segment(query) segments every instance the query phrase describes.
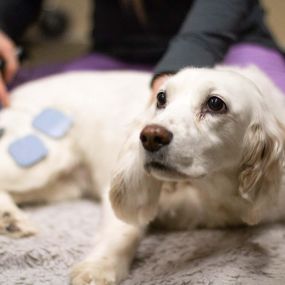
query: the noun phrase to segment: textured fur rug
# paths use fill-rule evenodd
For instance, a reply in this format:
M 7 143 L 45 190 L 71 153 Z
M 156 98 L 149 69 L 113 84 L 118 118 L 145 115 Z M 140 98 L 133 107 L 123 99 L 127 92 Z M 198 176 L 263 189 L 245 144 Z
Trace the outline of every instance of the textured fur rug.
M 150 232 L 141 244 L 135 258 L 130 275 L 123 285 L 133 285 L 144 284 L 153 285 L 220 284 L 257 284 L 262 285 L 285 284 L 285 225 L 278 224 L 247 228 L 239 228 L 224 230 L 207 230 L 201 229 L 188 232 Z M 82 200 L 28 208 L 27 211 L 40 230 L 38 236 L 16 240 L 0 236 L 0 285 L 67 285 L 69 269 L 73 264 L 81 259 L 91 246 L 100 216 L 100 206 L 90 201 Z

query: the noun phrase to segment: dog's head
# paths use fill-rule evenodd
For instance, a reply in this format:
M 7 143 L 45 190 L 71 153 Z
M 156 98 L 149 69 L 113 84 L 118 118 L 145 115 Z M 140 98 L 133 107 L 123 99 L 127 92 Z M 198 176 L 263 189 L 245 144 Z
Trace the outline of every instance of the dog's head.
M 267 200 L 272 200 L 278 187 L 281 170 L 281 163 L 283 155 L 284 127 L 274 114 L 275 110 L 271 110 L 272 106 L 278 105 L 279 95 L 277 90 L 270 90 L 271 94 L 264 94 L 263 81 L 268 79 L 256 70 L 244 71 L 219 68 L 217 69 L 186 69 L 171 78 L 157 95 L 156 100 L 148 111 L 149 117 L 138 133 L 133 133 L 126 150 L 122 152 L 120 166 L 114 179 L 111 194 L 111 201 L 114 209 L 118 216 L 129 222 L 138 223 L 145 223 L 155 216 L 160 192 L 160 181 L 200 180 L 227 172 L 235 174 L 239 184 L 237 193 L 250 204 L 250 211 L 244 215 L 243 219 L 249 223 L 255 223 L 259 218 L 258 214 L 265 205 Z

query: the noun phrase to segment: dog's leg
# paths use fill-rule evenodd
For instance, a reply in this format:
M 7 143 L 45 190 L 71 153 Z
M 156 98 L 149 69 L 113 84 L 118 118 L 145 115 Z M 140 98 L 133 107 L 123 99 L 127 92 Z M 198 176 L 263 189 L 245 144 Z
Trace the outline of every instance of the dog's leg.
M 94 249 L 85 260 L 74 267 L 71 274 L 72 285 L 113 285 L 118 283 L 127 276 L 130 264 L 133 258 L 137 246 L 143 235 L 144 231 L 142 228 L 133 226 L 120 221 L 114 214 L 107 197 L 105 197 L 104 204 L 103 223 L 99 235 L 96 240 Z
M 23 212 L 23 211 L 18 208 L 9 194 L 5 192 L 1 191 L 0 194 L 0 234 L 5 235 L 16 238 L 18 238 L 32 235 L 36 233 L 36 230 L 30 222 L 27 216 Z

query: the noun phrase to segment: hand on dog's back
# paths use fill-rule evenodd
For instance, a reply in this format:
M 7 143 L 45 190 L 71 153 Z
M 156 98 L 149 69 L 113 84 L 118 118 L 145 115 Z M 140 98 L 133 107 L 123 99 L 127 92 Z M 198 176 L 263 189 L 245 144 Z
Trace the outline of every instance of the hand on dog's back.
M 18 60 L 16 56 L 16 48 L 14 43 L 13 42 L 7 35 L 2 32 L 0 32 L 0 57 L 5 63 L 4 67 L 3 65 L 3 70 L 0 76 L 0 99 L 1 105 L 5 107 L 9 106 L 9 94 L 7 90 L 6 84 L 10 82 L 14 77 L 19 68 L 19 64 Z

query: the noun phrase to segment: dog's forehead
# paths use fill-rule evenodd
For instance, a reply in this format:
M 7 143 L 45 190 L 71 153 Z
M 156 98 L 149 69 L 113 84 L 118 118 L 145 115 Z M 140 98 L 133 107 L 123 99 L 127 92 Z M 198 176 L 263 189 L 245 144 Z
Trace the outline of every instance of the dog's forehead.
M 241 91 L 242 87 L 249 84 L 247 83 L 245 78 L 233 72 L 229 71 L 220 70 L 203 68 L 189 68 L 181 71 L 174 76 L 170 79 L 167 85 L 168 90 L 174 93 L 194 91 L 198 91 L 202 93 L 206 93 L 213 90 L 221 91 L 225 91 L 230 96 L 235 94 L 232 93 Z

